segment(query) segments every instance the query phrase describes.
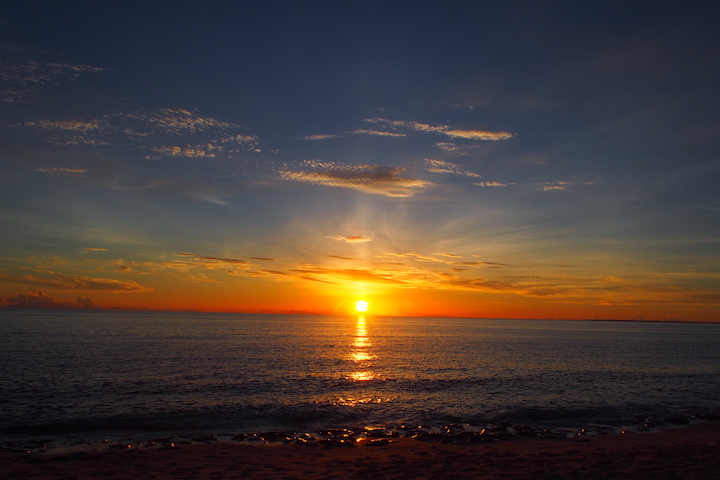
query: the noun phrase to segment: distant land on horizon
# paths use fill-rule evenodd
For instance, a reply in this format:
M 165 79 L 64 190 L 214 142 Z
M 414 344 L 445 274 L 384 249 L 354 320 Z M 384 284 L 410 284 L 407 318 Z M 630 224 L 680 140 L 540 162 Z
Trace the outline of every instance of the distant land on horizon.
M 355 316 L 359 313 L 338 313 L 303 311 L 202 311 L 188 309 L 182 310 L 155 310 L 135 308 L 100 307 L 96 306 L 88 308 L 67 307 L 63 308 L 53 307 L 30 307 L 2 306 L 0 311 L 26 310 L 49 311 L 92 311 L 115 312 L 137 312 L 160 313 L 185 313 L 233 315 L 296 315 L 342 317 Z M 572 322 L 570 321 L 627 322 L 672 323 L 720 323 L 720 320 L 699 321 L 695 320 L 681 320 L 672 318 L 666 319 L 626 318 L 517 318 L 458 316 L 423 316 L 415 315 L 411 316 L 395 315 L 375 315 L 371 313 L 365 313 L 366 316 L 374 318 L 417 318 L 422 319 L 426 318 L 467 319 L 492 320 L 526 320 Z

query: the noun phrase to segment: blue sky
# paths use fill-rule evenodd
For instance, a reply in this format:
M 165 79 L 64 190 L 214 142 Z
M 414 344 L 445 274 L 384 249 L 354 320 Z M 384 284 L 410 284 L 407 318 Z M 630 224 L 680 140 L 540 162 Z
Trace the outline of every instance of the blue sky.
M 405 2 L 351 4 L 323 2 L 172 2 L 100 4 L 88 2 L 9 2 L 0 8 L 0 137 L 1 185 L 0 294 L 4 306 L 88 306 L 134 308 L 344 313 L 361 296 L 379 314 L 581 318 L 637 318 L 717 320 L 720 286 L 719 242 L 720 44 L 714 23 L 719 8 L 709 4 L 534 2 Z

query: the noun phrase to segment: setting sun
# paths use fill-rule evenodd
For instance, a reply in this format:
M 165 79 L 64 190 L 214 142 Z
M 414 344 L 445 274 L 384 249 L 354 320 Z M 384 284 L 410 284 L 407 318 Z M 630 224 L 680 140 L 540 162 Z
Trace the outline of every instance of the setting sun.
M 366 312 L 368 309 L 368 302 L 363 300 L 360 300 L 356 302 L 355 307 L 356 311 L 361 312 Z

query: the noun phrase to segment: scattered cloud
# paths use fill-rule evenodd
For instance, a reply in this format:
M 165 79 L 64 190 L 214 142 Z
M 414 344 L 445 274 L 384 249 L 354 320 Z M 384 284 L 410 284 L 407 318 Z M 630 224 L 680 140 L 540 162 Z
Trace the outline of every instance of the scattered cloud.
M 481 177 L 481 175 L 463 169 L 460 165 L 445 161 L 429 159 L 425 159 L 425 162 L 427 171 L 434 173 L 441 173 L 474 177 Z
M 55 137 L 49 137 L 45 138 L 46 142 L 56 146 L 77 146 L 81 145 L 98 146 L 110 146 L 110 141 L 99 138 L 89 136 L 71 135 L 73 136 Z
M 235 135 L 229 135 L 224 137 L 220 139 L 220 142 L 226 144 L 232 144 L 241 147 L 241 150 L 246 151 L 262 152 L 259 146 L 259 140 L 257 136 L 253 135 L 247 135 L 237 134 Z
M 151 150 L 157 159 L 159 156 L 205 158 L 215 157 L 223 152 L 230 153 L 241 151 L 261 152 L 257 136 L 231 132 L 240 126 L 214 118 L 200 116 L 188 110 L 177 108 L 162 108 L 154 110 L 133 110 L 126 112 L 116 112 L 92 118 L 76 119 L 39 119 L 13 125 L 48 131 L 52 134 L 45 138 L 45 142 L 61 146 L 85 145 L 102 146 L 122 146 L 135 145 L 138 149 Z M 193 138 L 202 134 L 201 141 L 182 145 L 176 144 L 176 137 Z
M 52 297 L 47 295 L 41 290 L 32 290 L 25 295 L 21 294 L 14 297 L 10 297 L 5 300 L 11 305 L 6 305 L 5 308 L 22 308 L 43 309 L 47 308 L 56 309 L 91 309 L 97 307 L 90 298 L 78 297 L 74 302 L 66 301 L 63 302 L 57 301 Z
M 29 101 L 37 98 L 45 87 L 58 85 L 72 81 L 83 75 L 100 73 L 108 70 L 108 69 L 86 65 L 21 60 L 17 58 L 19 53 L 6 46 L 0 46 L 0 82 L 3 86 L 0 90 L 0 103 L 19 103 Z
M 164 133 L 179 135 L 215 128 L 223 129 L 232 128 L 237 128 L 238 125 L 209 117 L 200 117 L 196 115 L 188 110 L 179 108 L 162 108 L 147 112 L 136 111 L 118 114 L 119 118 L 125 118 L 139 120 L 142 124 L 154 126 Z
M 539 184 L 539 189 L 544 190 L 542 191 L 560 190 L 564 190 L 566 189 L 569 182 L 563 181 L 560 181 L 556 182 L 546 182 L 543 184 Z
M 103 122 L 96 120 L 90 121 L 68 120 L 52 120 L 42 119 L 35 121 L 28 121 L 23 124 L 26 126 L 31 127 L 35 127 L 47 130 L 52 130 L 56 129 L 63 130 L 67 130 L 79 132 L 86 132 L 90 130 L 99 130 L 107 127 Z
M 514 183 L 507 182 L 501 181 L 485 181 L 483 182 L 472 183 L 474 185 L 482 187 L 506 187 L 512 185 L 514 185 Z
M 512 138 L 515 135 L 507 132 L 495 132 L 475 130 L 446 130 L 441 133 L 451 137 L 468 139 L 479 140 L 489 140 L 494 141 Z
M 470 155 L 477 154 L 477 152 L 482 146 L 474 144 L 470 145 L 460 145 L 456 143 L 452 142 L 438 142 L 434 145 L 445 152 L 461 155 Z
M 372 165 L 360 165 L 330 164 L 330 166 L 310 171 L 301 171 L 281 170 L 280 175 L 283 180 L 291 180 L 336 187 L 349 188 L 372 194 L 378 194 L 393 197 L 409 197 L 415 195 L 419 190 L 433 185 L 432 183 L 422 180 L 409 178 L 402 175 L 403 169 L 395 167 Z
M 215 157 L 214 150 L 221 150 L 221 147 L 211 144 L 205 144 L 207 145 L 187 146 L 183 147 L 177 146 L 169 146 L 151 147 L 152 150 L 161 155 L 166 156 L 201 157 Z
M 81 249 L 84 251 L 89 252 L 98 252 L 107 251 L 107 249 L 105 248 L 87 247 Z
M 406 121 L 390 120 L 382 118 L 370 118 L 363 121 L 375 124 L 385 124 L 392 128 L 402 127 L 426 133 L 442 134 L 454 138 L 458 138 L 476 140 L 488 140 L 493 141 L 511 139 L 515 135 L 504 131 L 497 132 L 482 130 L 472 130 L 454 129 L 447 125 L 433 125 L 411 121 Z
M 325 238 L 333 240 L 342 241 L 349 243 L 361 243 L 373 241 L 370 237 L 360 236 L 326 236 Z

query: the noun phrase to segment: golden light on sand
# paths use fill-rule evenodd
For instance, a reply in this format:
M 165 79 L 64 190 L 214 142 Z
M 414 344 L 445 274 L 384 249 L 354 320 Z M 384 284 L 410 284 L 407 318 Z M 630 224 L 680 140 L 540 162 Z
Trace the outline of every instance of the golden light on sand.
M 368 306 L 369 306 L 368 302 L 364 300 L 360 300 L 356 302 L 355 307 L 356 311 L 361 312 L 365 312 L 368 310 Z

